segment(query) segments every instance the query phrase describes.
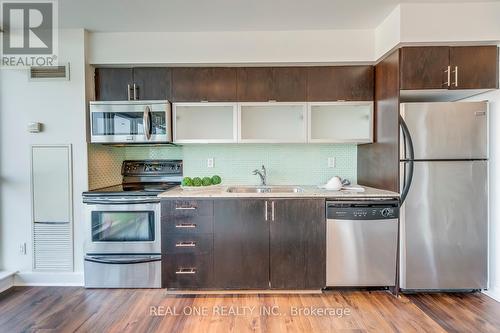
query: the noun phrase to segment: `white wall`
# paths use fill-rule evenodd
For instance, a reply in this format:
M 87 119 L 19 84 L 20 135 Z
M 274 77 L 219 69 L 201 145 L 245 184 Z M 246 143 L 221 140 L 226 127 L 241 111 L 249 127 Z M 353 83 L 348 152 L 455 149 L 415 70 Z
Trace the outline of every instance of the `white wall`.
M 70 62 L 71 81 L 28 81 L 27 70 L 2 69 L 0 73 L 0 170 L 1 174 L 0 225 L 0 256 L 3 270 L 31 272 L 32 266 L 32 255 L 30 197 L 30 144 L 73 144 L 74 239 L 75 271 L 83 271 L 83 240 L 81 192 L 87 189 L 87 152 L 85 128 L 84 45 L 84 30 L 60 30 L 59 35 L 59 58 L 62 63 Z M 37 121 L 44 124 L 44 131 L 38 134 L 29 134 L 26 129 L 27 123 L 31 121 Z M 19 244 L 24 242 L 28 244 L 28 255 L 19 254 Z
M 176 64 L 241 64 L 245 63 L 268 64 L 284 62 L 291 63 L 329 63 L 336 62 L 343 63 L 370 62 L 373 57 L 373 30 L 313 30 L 309 31 L 266 31 L 163 33 L 158 32 L 132 33 L 89 33 L 89 61 L 93 64 L 153 64 L 157 63 Z
M 500 41 L 500 2 L 480 2 L 478 3 L 404 3 L 397 6 L 375 30 L 374 47 L 374 60 L 380 59 L 385 54 L 398 45 L 415 44 L 438 44 L 448 43 L 453 44 L 468 43 L 488 43 Z

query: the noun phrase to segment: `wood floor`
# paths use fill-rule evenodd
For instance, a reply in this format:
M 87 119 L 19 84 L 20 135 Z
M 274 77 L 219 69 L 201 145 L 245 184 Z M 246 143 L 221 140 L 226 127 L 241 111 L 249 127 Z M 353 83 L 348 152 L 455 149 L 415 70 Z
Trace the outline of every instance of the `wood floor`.
M 316 295 L 226 295 L 180 296 L 168 295 L 162 290 L 88 290 L 76 287 L 16 287 L 0 295 L 0 332 L 195 332 L 329 332 L 346 330 L 376 332 L 500 332 L 500 304 L 480 293 L 466 294 L 429 294 L 401 296 L 399 299 L 384 291 L 330 291 Z

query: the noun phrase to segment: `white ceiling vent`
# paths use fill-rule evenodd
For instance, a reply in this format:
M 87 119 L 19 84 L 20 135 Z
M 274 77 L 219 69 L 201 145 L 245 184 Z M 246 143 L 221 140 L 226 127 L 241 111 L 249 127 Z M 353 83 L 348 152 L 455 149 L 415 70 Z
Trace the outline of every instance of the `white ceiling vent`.
M 50 66 L 30 67 L 29 78 L 31 80 L 69 80 L 70 76 L 69 75 L 69 68 L 70 70 L 69 63 L 65 66 Z

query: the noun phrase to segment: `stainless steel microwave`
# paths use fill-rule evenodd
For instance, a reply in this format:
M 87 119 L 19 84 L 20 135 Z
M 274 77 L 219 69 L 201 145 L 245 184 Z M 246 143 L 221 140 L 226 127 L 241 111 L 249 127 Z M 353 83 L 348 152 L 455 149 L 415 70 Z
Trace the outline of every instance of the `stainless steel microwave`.
M 169 101 L 90 101 L 90 119 L 91 143 L 168 143 L 172 141 L 171 122 L 171 105 Z

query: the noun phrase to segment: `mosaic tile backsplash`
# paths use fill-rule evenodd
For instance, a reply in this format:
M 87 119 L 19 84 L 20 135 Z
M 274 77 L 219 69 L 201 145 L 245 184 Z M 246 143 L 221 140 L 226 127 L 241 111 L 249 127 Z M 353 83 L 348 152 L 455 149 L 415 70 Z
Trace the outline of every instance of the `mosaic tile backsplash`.
M 125 150 L 124 159 L 184 159 L 184 175 L 192 177 L 198 176 L 202 177 L 217 174 L 221 176 L 224 184 L 234 184 L 257 185 L 260 177 L 251 174 L 253 170 L 265 164 L 268 183 L 272 185 L 284 185 L 288 184 L 303 185 L 316 185 L 325 183 L 329 178 L 337 175 L 356 183 L 357 145 L 309 144 L 217 144 L 203 145 L 187 145 L 176 147 L 135 147 L 115 148 Z M 335 157 L 335 168 L 328 168 L 328 157 Z M 207 158 L 214 158 L 214 168 L 207 168 Z

